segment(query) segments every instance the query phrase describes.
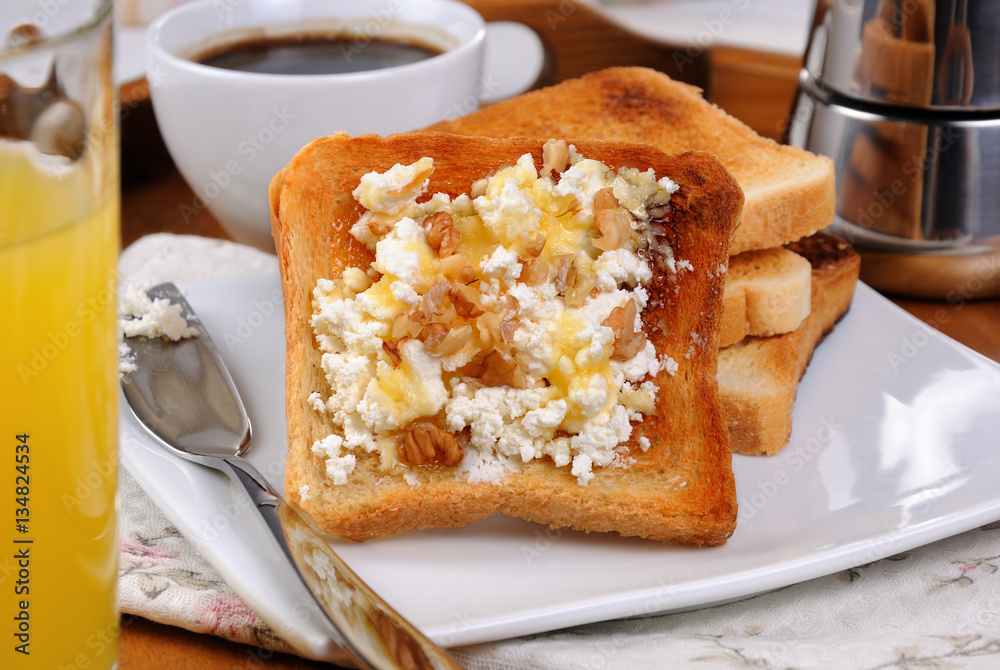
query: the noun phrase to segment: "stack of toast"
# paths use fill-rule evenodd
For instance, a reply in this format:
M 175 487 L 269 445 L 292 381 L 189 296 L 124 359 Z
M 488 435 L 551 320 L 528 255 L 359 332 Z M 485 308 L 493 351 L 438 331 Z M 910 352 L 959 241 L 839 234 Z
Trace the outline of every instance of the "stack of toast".
M 742 220 L 732 244 L 720 332 L 719 391 L 728 421 L 732 451 L 748 454 L 776 454 L 789 442 L 796 389 L 816 346 L 849 308 L 860 267 L 859 257 L 844 240 L 820 231 L 833 220 L 836 203 L 834 166 L 830 159 L 760 137 L 751 129 L 703 99 L 700 90 L 646 68 L 610 68 L 526 94 L 432 126 L 431 130 L 468 135 L 612 139 L 650 143 L 669 153 L 700 150 L 716 156 L 738 182 L 745 196 Z
M 819 230 L 831 222 L 835 205 L 833 164 L 827 159 L 767 140 L 705 101 L 698 90 L 644 68 L 614 68 L 532 92 L 419 132 L 384 137 L 335 135 L 312 141 L 272 180 L 270 191 L 272 226 L 281 269 L 286 324 L 287 494 L 324 532 L 358 541 L 422 528 L 464 525 L 498 512 L 553 526 L 707 545 L 724 544 L 736 527 L 736 496 L 730 453 L 775 454 L 788 444 L 797 385 L 817 345 L 850 306 L 860 261 L 847 242 Z M 424 196 L 454 200 L 503 167 L 528 160 L 541 175 L 550 170 L 543 146 L 553 139 L 572 143 L 576 151 L 615 170 L 637 168 L 670 178 L 676 187 L 646 253 L 654 267 L 648 306 L 636 317 L 658 357 L 678 365 L 648 374 L 658 389 L 653 412 L 636 421 L 614 464 L 595 469 L 586 484 L 551 459 L 505 459 L 493 478 L 467 475 L 476 450 L 461 430 L 450 437 L 466 450 L 457 465 L 431 449 L 426 464 L 387 459 L 376 450 L 341 451 L 346 433 L 314 400 L 339 382 L 323 372 L 324 353 L 312 326 L 318 286 L 347 286 L 359 269 L 374 268 L 374 252 L 352 231 L 370 213 L 353 195 L 364 177 L 433 159 L 433 169 L 393 193 L 419 186 Z M 351 462 L 350 476 L 331 477 L 326 445 Z M 441 414 L 421 418 L 439 432 L 448 426 Z M 417 429 L 404 427 L 395 439 L 404 446 Z M 381 349 L 391 353 L 399 343 L 384 341 Z M 432 215 L 421 224 L 430 236 Z

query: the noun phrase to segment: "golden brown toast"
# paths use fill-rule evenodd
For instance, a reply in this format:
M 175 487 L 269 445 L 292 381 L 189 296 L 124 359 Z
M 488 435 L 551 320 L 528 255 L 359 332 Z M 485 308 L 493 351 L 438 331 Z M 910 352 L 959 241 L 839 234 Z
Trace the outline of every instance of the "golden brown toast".
M 724 295 L 723 319 L 720 328 L 720 347 L 726 347 L 741 341 L 748 336 L 762 337 L 791 332 L 797 329 L 810 312 L 811 298 L 811 266 L 803 257 L 783 247 L 748 251 L 731 257 Z
M 430 130 L 497 137 L 523 136 L 622 140 L 651 143 L 668 153 L 703 151 L 716 156 L 736 179 L 745 194 L 742 222 L 731 247 L 731 254 L 779 246 L 815 232 L 833 222 L 835 207 L 835 178 L 832 160 L 798 148 L 779 144 L 762 136 L 704 99 L 699 89 L 673 80 L 659 72 L 637 66 L 606 69 L 499 102 L 462 117 L 437 123 Z
M 794 332 L 768 337 L 750 337 L 720 351 L 718 375 L 720 397 L 728 420 L 731 448 L 736 453 L 770 455 L 777 453 L 787 445 L 791 431 L 792 416 L 798 385 L 817 346 L 849 308 L 859 275 L 860 257 L 845 240 L 823 231 L 788 245 L 789 249 L 808 260 L 812 268 L 812 312 Z
M 285 303 L 288 451 L 286 489 L 289 499 L 304 509 L 325 533 L 360 540 L 429 527 L 461 526 L 498 512 L 553 526 L 707 545 L 723 544 L 735 529 L 736 503 L 727 429 L 718 399 L 715 376 L 724 267 L 742 203 L 740 187 L 715 158 L 696 152 L 672 157 L 652 146 L 621 142 L 577 141 L 579 153 L 612 166 L 650 167 L 681 186 L 671 199 L 671 214 L 662 231 L 677 259 L 689 260 L 694 270 L 682 273 L 656 272 L 648 288 L 651 305 L 641 312 L 645 330 L 656 351 L 681 363 L 676 375 L 659 372 L 656 413 L 633 425 L 625 467 L 595 468 L 594 478 L 584 487 L 566 470 L 541 459 L 519 464 L 498 483 L 458 480 L 449 468 L 426 467 L 415 486 L 399 475 L 382 473 L 376 456 L 359 452 L 354 473 L 345 484 L 333 485 L 310 446 L 330 433 L 331 425 L 309 405 L 308 396 L 328 384 L 320 367 L 320 352 L 310 326 L 312 291 L 320 278 L 338 278 L 347 265 L 368 267 L 372 253 L 347 232 L 364 211 L 351 195 L 363 175 L 432 156 L 434 168 L 427 193 L 468 194 L 472 183 L 529 152 L 540 168 L 542 141 L 524 138 L 498 139 L 412 132 L 388 137 L 335 135 L 318 139 L 303 148 L 270 184 L 272 227 L 279 259 Z M 646 452 L 635 445 L 644 437 L 651 444 Z M 307 484 L 309 496 L 299 494 Z

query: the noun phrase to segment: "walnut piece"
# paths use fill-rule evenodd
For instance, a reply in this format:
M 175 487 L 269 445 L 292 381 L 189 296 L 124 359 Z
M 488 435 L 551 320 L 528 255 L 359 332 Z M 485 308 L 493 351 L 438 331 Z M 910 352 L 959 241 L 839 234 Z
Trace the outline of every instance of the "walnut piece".
M 485 355 L 479 365 L 476 376 L 484 386 L 492 387 L 501 386 L 509 386 L 513 388 L 526 388 L 528 379 L 514 358 L 504 356 L 499 350 L 494 350 Z
M 442 259 L 440 264 L 441 272 L 445 277 L 456 280 L 463 284 L 467 284 L 475 280 L 476 276 L 475 271 L 472 267 L 466 254 L 453 254 Z
M 636 331 L 634 327 L 637 310 L 634 300 L 628 300 L 624 307 L 615 307 L 601 325 L 611 328 L 614 332 L 615 336 L 613 352 L 611 358 L 618 360 L 628 360 L 634 356 L 646 346 L 646 336 L 640 331 Z
M 398 314 L 393 321 L 390 333 L 390 336 L 395 339 L 401 339 L 405 337 L 417 337 L 421 331 L 426 321 L 425 315 L 421 312 L 414 312 L 408 315 L 406 314 Z
M 541 253 L 544 248 L 546 241 L 546 236 L 536 232 L 524 242 L 525 253 L 534 258 L 537 258 Z
M 383 351 L 388 357 L 393 368 L 398 368 L 401 363 L 401 356 L 399 352 L 399 346 L 400 342 L 397 340 L 392 342 L 384 341 L 382 343 L 382 347 Z
M 594 198 L 594 211 L 599 210 L 614 209 L 619 207 L 620 203 L 610 187 L 606 187 L 597 191 Z
M 433 338 L 429 337 L 425 340 L 425 346 L 427 350 L 432 356 L 439 357 L 448 356 L 457 352 L 471 341 L 472 331 L 472 326 L 465 324 L 446 330 L 442 336 L 435 334 Z M 440 326 L 443 324 L 430 324 L 430 326 Z
M 569 148 L 566 140 L 560 140 L 550 139 L 544 143 L 542 151 L 543 166 L 540 172 L 540 176 L 549 176 L 553 171 L 560 174 L 567 168 L 569 157 Z
M 366 224 L 371 234 L 375 237 L 382 238 L 391 231 L 393 227 L 393 223 L 383 220 L 372 218 Z
M 401 461 L 411 466 L 437 463 L 451 468 L 461 462 L 463 455 L 463 450 L 454 437 L 430 421 L 421 421 L 410 425 L 402 443 L 402 448 L 398 454 Z
M 450 257 L 455 251 L 461 242 L 461 234 L 455 227 L 452 217 L 446 212 L 437 212 L 426 219 L 424 223 L 427 228 L 427 240 L 430 247 L 442 258 Z
M 548 280 L 549 271 L 549 267 L 544 261 L 536 259 L 523 260 L 519 259 L 522 265 L 522 270 L 518 278 L 519 281 L 529 286 L 539 286 Z
M 611 251 L 620 248 L 627 239 L 632 230 L 631 225 L 631 217 L 627 211 L 620 207 L 612 209 L 594 209 L 594 219 L 599 235 L 593 242 L 594 247 L 606 251 Z
M 564 297 L 566 305 L 570 307 L 581 307 L 591 292 L 596 286 L 595 280 L 589 275 L 580 271 L 574 266 L 568 264 L 563 281 L 563 285 L 560 292 Z M 562 273 L 562 267 L 559 272 Z

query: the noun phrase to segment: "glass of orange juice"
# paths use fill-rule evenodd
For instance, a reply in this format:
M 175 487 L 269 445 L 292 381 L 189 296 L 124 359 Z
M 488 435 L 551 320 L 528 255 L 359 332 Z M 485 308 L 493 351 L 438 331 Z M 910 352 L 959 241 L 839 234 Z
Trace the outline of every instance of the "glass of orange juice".
M 119 246 L 118 145 L 114 84 L 112 78 L 112 0 L 3 0 L 0 4 L 0 320 L 0 655 L 0 668 L 105 669 L 116 666 L 118 623 L 116 592 L 118 542 L 116 524 L 117 452 L 117 284 L 115 270 Z

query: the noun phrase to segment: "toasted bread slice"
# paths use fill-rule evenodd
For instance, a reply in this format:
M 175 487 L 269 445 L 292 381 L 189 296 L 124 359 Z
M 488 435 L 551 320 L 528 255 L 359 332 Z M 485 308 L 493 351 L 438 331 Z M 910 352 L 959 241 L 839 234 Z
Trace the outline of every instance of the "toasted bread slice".
M 668 176 L 681 187 L 671 198 L 671 215 L 661 234 L 678 258 L 691 262 L 692 271 L 677 273 L 654 271 L 648 307 L 641 313 L 646 333 L 658 353 L 681 363 L 676 375 L 658 373 L 657 412 L 634 425 L 623 467 L 595 468 L 594 478 L 583 487 L 569 471 L 543 459 L 518 464 L 497 483 L 460 480 L 449 467 L 425 467 L 416 486 L 402 476 L 381 472 L 377 455 L 358 453 L 355 469 L 346 484 L 335 485 L 326 475 L 323 460 L 311 452 L 312 445 L 332 432 L 326 418 L 309 406 L 308 395 L 327 386 L 311 326 L 312 292 L 320 278 L 338 278 L 347 265 L 367 267 L 373 255 L 348 232 L 364 210 L 351 195 L 363 175 L 430 156 L 435 160 L 427 193 L 468 194 L 472 183 L 529 152 L 540 168 L 542 141 L 527 138 L 497 139 L 413 132 L 389 137 L 336 135 L 316 140 L 301 150 L 270 184 L 272 224 L 281 271 L 285 311 L 288 450 L 286 490 L 290 500 L 304 509 L 325 532 L 357 541 L 421 528 L 465 525 L 498 512 L 553 526 L 707 545 L 723 544 L 735 528 L 735 491 L 725 419 L 718 401 L 715 377 L 724 267 L 743 198 L 737 183 L 714 157 L 696 152 L 671 157 L 652 146 L 620 142 L 578 141 L 578 152 L 613 166 L 653 168 L 657 176 Z M 638 446 L 650 441 L 646 452 Z
M 805 258 L 783 247 L 775 247 L 770 249 L 750 251 L 731 257 L 725 288 L 723 317 L 720 329 L 720 347 L 726 347 L 741 341 L 748 336 L 762 337 L 791 332 L 797 329 L 810 312 L 812 268 Z
M 745 194 L 742 222 L 731 247 L 731 254 L 780 246 L 822 229 L 833 221 L 836 203 L 834 167 L 831 159 L 761 137 L 750 128 L 705 100 L 697 88 L 675 81 L 655 70 L 624 66 L 595 72 L 482 108 L 476 112 L 431 126 L 431 130 L 498 137 L 521 136 L 628 140 L 653 144 L 666 152 L 703 151 L 716 156 L 736 179 Z
M 799 382 L 809 364 L 814 350 L 849 308 L 859 275 L 860 257 L 847 242 L 831 234 L 820 232 L 791 244 L 787 248 L 807 259 L 812 269 L 811 295 L 812 299 L 811 313 L 794 332 L 762 338 L 751 337 L 720 351 L 718 373 L 719 391 L 729 427 L 731 448 L 735 453 L 773 455 L 785 447 L 790 437 L 793 409 Z

